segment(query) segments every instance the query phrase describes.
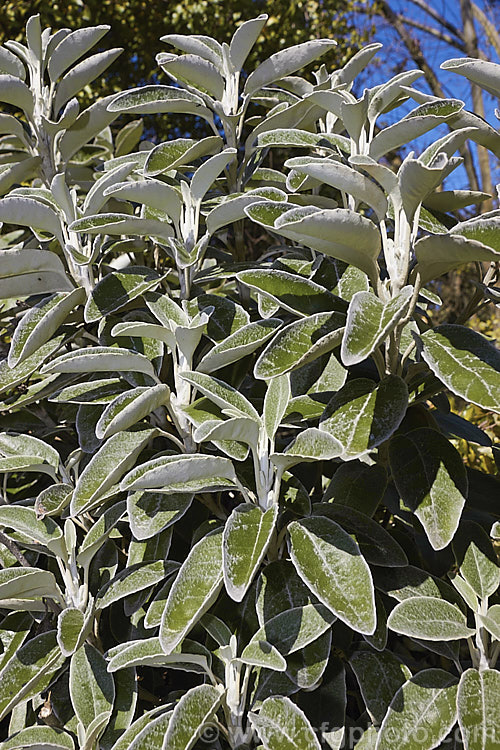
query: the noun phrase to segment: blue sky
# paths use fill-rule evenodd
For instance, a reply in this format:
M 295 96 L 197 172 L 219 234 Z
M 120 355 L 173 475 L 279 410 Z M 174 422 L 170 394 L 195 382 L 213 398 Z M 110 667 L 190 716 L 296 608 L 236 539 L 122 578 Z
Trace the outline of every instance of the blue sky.
M 396 31 L 380 17 L 374 16 L 373 21 L 376 30 L 372 40 L 383 43 L 384 47 L 379 53 L 376 60 L 361 78 L 361 90 L 356 92 L 359 96 L 365 86 L 370 87 L 386 80 L 393 73 L 414 68 L 415 66 Z M 436 72 L 446 95 L 463 100 L 467 108 L 472 109 L 470 89 L 467 79 L 439 68 L 440 64 L 450 58 L 463 56 L 460 50 L 425 33 L 412 27 L 408 27 L 410 32 L 419 39 L 423 53 L 429 64 Z M 411 18 L 418 22 L 438 28 L 438 23 L 418 7 L 410 0 L 388 0 L 390 7 L 405 18 Z M 460 29 L 462 25 L 459 0 L 426 0 L 428 5 L 442 17 Z M 500 30 L 500 2 L 491 3 L 486 0 L 476 0 L 477 4 L 494 22 L 496 28 Z M 485 116 L 492 126 L 498 129 L 500 125 L 494 114 L 495 108 L 500 106 L 492 96 L 484 93 Z M 500 63 L 498 56 L 493 48 L 489 44 L 480 24 L 475 23 L 480 46 L 492 61 Z M 468 187 L 465 172 L 461 167 L 448 179 L 447 188 L 459 188 Z M 439 135 L 444 134 L 448 130 L 444 127 L 418 140 L 416 150 L 420 151 Z M 407 105 L 386 116 L 386 123 L 396 120 L 412 107 Z M 500 169 L 497 159 L 493 163 L 495 181 L 500 181 Z M 416 84 L 417 88 L 429 91 L 423 79 Z M 356 23 L 363 23 L 363 19 L 358 16 Z

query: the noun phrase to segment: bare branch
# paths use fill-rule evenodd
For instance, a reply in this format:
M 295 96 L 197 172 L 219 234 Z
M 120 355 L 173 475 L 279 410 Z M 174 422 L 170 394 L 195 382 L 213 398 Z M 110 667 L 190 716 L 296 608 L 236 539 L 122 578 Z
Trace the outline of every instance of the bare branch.
M 1 532 L 0 533 L 0 541 L 11 553 L 22 566 L 27 567 L 31 567 L 30 564 L 25 557 L 14 541 Z
M 490 44 L 494 49 L 500 59 L 500 36 L 493 23 L 488 18 L 481 8 L 479 8 L 477 4 L 473 2 L 472 5 L 472 12 L 474 17 L 481 25 Z
M 442 87 L 434 71 L 427 61 L 423 53 L 419 42 L 406 27 L 400 17 L 396 14 L 385 0 L 380 0 L 377 6 L 377 11 L 396 30 L 406 47 L 410 55 L 418 67 L 423 71 L 427 82 L 433 94 L 438 97 L 442 98 L 446 98 Z M 466 170 L 471 190 L 479 190 L 479 184 L 469 144 L 467 143 L 460 148 L 460 153 L 464 160 L 464 166 Z
M 433 18 L 441 26 L 447 29 L 452 34 L 460 40 L 463 41 L 463 36 L 461 31 L 455 26 L 444 18 L 424 0 L 410 0 L 413 4 L 417 6 Z
M 434 27 L 421 23 L 413 19 L 399 15 L 399 17 L 403 23 L 418 29 L 428 34 L 433 36 L 441 41 L 446 43 L 465 53 L 466 52 L 465 43 L 454 38 L 445 32 L 439 30 Z

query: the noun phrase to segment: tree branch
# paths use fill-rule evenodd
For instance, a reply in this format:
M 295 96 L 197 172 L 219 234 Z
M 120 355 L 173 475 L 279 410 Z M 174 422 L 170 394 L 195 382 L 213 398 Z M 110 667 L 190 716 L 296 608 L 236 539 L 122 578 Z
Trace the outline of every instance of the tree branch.
M 410 0 L 413 4 L 417 6 L 429 15 L 441 26 L 445 28 L 459 40 L 463 42 L 463 36 L 461 31 L 455 26 L 444 18 L 424 0 Z
M 433 94 L 438 97 L 442 98 L 446 98 L 442 87 L 434 71 L 428 63 L 422 51 L 420 43 L 405 26 L 400 16 L 396 14 L 385 0 L 379 0 L 377 7 L 377 11 L 396 30 L 406 47 L 410 55 L 416 64 L 423 72 L 427 82 Z M 479 185 L 469 144 L 467 143 L 460 148 L 460 153 L 464 160 L 464 166 L 466 170 L 471 190 L 479 190 Z
M 439 30 L 434 27 L 421 23 L 413 19 L 399 15 L 399 17 L 403 23 L 418 29 L 460 50 L 465 53 L 466 51 L 465 44 L 461 41 L 457 40 L 448 34 Z

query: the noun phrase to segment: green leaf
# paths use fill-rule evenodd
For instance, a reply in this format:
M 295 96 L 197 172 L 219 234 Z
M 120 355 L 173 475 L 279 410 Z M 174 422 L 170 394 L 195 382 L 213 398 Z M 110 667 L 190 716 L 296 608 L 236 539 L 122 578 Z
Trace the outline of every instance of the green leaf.
M 302 607 L 310 603 L 313 598 L 311 592 L 297 572 L 293 564 L 288 560 L 281 559 L 270 563 L 264 567 L 258 580 L 256 598 L 256 611 L 259 623 L 262 626 L 277 615 L 298 607 Z
M 354 537 L 363 555 L 367 561 L 375 565 L 393 568 L 408 566 L 408 560 L 404 550 L 381 524 L 373 520 L 361 512 L 349 506 L 338 503 L 322 503 L 313 504 L 313 513 L 329 518 L 337 523 L 346 531 Z
M 0 393 L 7 391 L 22 383 L 31 375 L 38 370 L 41 364 L 53 354 L 59 347 L 64 337 L 62 335 L 53 339 L 42 346 L 25 360 L 21 363 L 12 368 L 8 365 L 7 359 L 0 361 Z
M 258 321 L 244 326 L 215 346 L 204 356 L 198 365 L 197 372 L 210 373 L 227 365 L 237 361 L 253 352 L 265 343 L 275 332 L 283 321 L 272 318 L 266 320 Z
M 274 646 L 284 657 L 304 649 L 327 631 L 336 619 L 325 606 L 319 603 L 315 603 L 293 608 L 285 612 L 280 613 L 264 623 L 251 640 L 249 645 L 257 645 L 262 642 L 266 642 Z M 241 658 L 245 658 L 245 649 Z
M 115 691 L 115 699 L 112 713 L 105 731 L 99 741 L 100 747 L 104 750 L 110 750 L 132 723 L 136 706 L 138 689 L 135 669 L 131 668 L 124 668 L 114 675 Z
M 280 148 L 285 147 L 291 147 L 338 150 L 337 148 L 347 153 L 350 153 L 349 139 L 335 133 L 316 133 L 296 128 L 276 128 L 259 133 L 256 140 L 255 148 L 267 148 L 275 146 Z M 298 168 L 308 162 L 304 162 L 297 163 Z
M 54 104 L 54 109 L 57 113 L 67 102 L 84 88 L 98 77 L 112 64 L 123 51 L 123 48 L 116 48 L 98 53 L 84 59 L 69 71 L 65 75 L 57 87 Z
M 457 680 L 454 676 L 439 669 L 428 669 L 420 672 L 405 683 L 396 693 L 380 729 L 376 749 L 383 750 L 429 750 L 438 746 L 455 724 L 457 715 L 456 710 Z
M 358 460 L 355 460 L 341 464 L 336 471 L 323 497 L 322 502 L 331 502 L 342 505 L 371 517 L 377 508 L 383 496 L 387 483 L 387 474 L 383 466 L 376 464 L 370 466 Z
M 280 215 L 271 222 L 271 230 L 324 254 L 355 266 L 365 272 L 375 287 L 378 276 L 377 261 L 380 250 L 381 240 L 379 230 L 372 221 L 349 209 L 322 209 L 292 208 L 286 212 L 280 211 Z M 260 205 L 268 208 L 269 204 L 254 204 L 244 209 L 248 216 L 255 221 L 262 224 L 267 228 L 270 224 L 260 220 Z
M 324 517 L 312 517 L 307 519 L 292 522 L 289 526 L 291 558 L 300 576 L 315 595 L 338 617 L 355 631 L 367 634 L 375 633 L 376 621 L 374 591 L 370 571 L 355 541 L 338 524 Z
M 272 507 L 264 512 L 258 507 L 245 502 L 234 509 L 225 524 L 223 538 L 223 548 L 224 580 L 227 593 L 235 601 L 242 601 L 266 553 L 272 537 L 277 516 L 277 507 Z
M 280 425 L 287 408 L 291 393 L 289 375 L 285 374 L 272 379 L 268 384 L 264 401 L 263 414 L 263 419 L 267 435 L 270 441 L 274 441 L 275 435 Z
M 260 202 L 264 199 L 268 199 L 272 201 L 281 201 L 286 202 L 287 198 L 287 194 L 278 188 L 264 187 L 254 189 L 233 198 L 229 198 L 223 202 L 218 204 L 210 211 L 206 217 L 206 225 L 207 231 L 211 236 L 220 228 L 246 217 L 244 208 L 249 205 L 256 202 Z
M 37 519 L 42 519 L 46 516 L 50 516 L 59 515 L 66 506 L 69 505 L 73 488 L 70 484 L 58 483 L 60 484 L 54 484 L 41 491 L 35 500 L 34 508 Z
M 349 307 L 344 335 L 341 348 L 341 357 L 344 365 L 349 366 L 362 362 L 379 347 L 408 311 L 414 287 L 406 286 L 398 295 L 385 304 L 380 301 L 373 293 L 361 291 L 354 294 Z
M 393 375 L 387 377 L 377 384 L 370 380 L 363 378 L 351 380 L 336 393 L 328 404 L 320 420 L 320 428 L 335 437 L 343 447 L 342 459 L 349 460 L 364 455 L 389 438 L 399 426 L 406 412 L 408 397 L 407 386 L 401 378 Z
M 425 596 L 418 596 L 406 599 L 398 604 L 392 611 L 388 619 L 388 627 L 396 632 L 412 637 L 432 641 L 442 641 L 455 640 L 472 636 L 476 631 L 467 626 L 465 615 L 454 605 L 442 599 Z
M 91 561 L 104 544 L 117 524 L 123 516 L 125 511 L 125 504 L 123 500 L 110 506 L 103 512 L 91 527 L 84 537 L 79 547 L 77 558 L 77 564 L 87 569 Z
M 287 667 L 286 659 L 282 656 L 276 647 L 263 638 L 253 640 L 244 648 L 240 658 L 241 662 L 250 666 L 264 668 L 276 672 L 285 672 Z
M 222 688 L 209 685 L 201 685 L 190 689 L 184 694 L 175 707 L 166 731 L 163 743 L 163 750 L 189 750 L 196 744 L 201 732 L 206 725 L 215 719 L 215 715 L 222 698 Z
M 124 372 L 129 371 L 143 373 L 152 377 L 156 377 L 153 365 L 148 358 L 143 355 L 127 349 L 116 347 L 97 346 L 72 351 L 62 355 L 53 360 L 42 368 L 43 373 L 51 372 L 70 373 L 109 372 L 119 371 Z
M 113 746 L 113 750 L 162 750 L 163 739 L 169 722 L 172 711 L 167 703 L 167 707 L 161 706 L 145 713 L 136 720 L 121 736 Z
M 349 663 L 353 670 L 360 688 L 361 694 L 368 712 L 373 722 L 377 724 L 381 723 L 395 694 L 407 680 L 411 678 L 411 671 L 390 651 L 375 652 L 364 648 L 354 652 L 350 658 Z
M 115 602 L 135 592 L 154 586 L 172 573 L 176 569 L 176 564 L 172 562 L 166 562 L 162 560 L 158 560 L 154 562 L 144 563 L 140 562 L 128 567 L 121 571 L 104 586 L 98 593 L 96 600 L 96 609 L 102 610 L 108 607 Z
M 173 231 L 169 224 L 155 219 L 149 219 L 127 214 L 115 213 L 103 213 L 78 219 L 70 224 L 69 228 L 72 232 L 101 235 L 105 234 L 116 235 L 123 235 L 128 234 L 138 236 L 149 236 L 158 237 L 162 240 L 167 239 L 173 235 Z M 95 314 L 92 309 L 91 316 Z
M 248 417 L 260 424 L 260 417 L 255 409 L 249 401 L 238 391 L 231 386 L 220 380 L 205 374 L 197 372 L 184 372 L 181 377 L 194 387 L 201 393 L 222 409 L 225 414 L 236 417 Z
M 467 57 L 449 59 L 442 63 L 440 67 L 445 70 L 449 70 L 459 75 L 463 76 L 473 83 L 478 85 L 497 98 L 500 96 L 500 74 L 499 65 L 493 62 Z
M 258 66 L 248 77 L 245 83 L 244 95 L 250 97 L 263 87 L 286 76 L 290 75 L 323 55 L 338 43 L 332 40 L 319 39 L 292 46 L 272 55 Z
M 158 637 L 153 638 L 144 638 L 134 641 L 129 641 L 123 646 L 114 647 L 108 651 L 109 662 L 108 667 L 108 672 L 116 672 L 131 666 L 168 666 L 183 670 L 203 673 L 207 671 L 208 664 L 205 652 L 201 653 L 197 652 L 204 648 L 193 642 L 188 643 L 195 646 L 195 650 L 192 654 L 189 649 L 184 650 L 177 646 L 172 654 L 166 655 L 162 648 Z M 188 645 L 185 640 L 183 647 Z
M 432 371 L 453 393 L 487 410 L 499 411 L 498 395 L 500 388 L 500 353 L 487 339 L 477 332 L 459 325 L 445 324 L 421 334 L 422 350 L 421 355 Z
M 220 152 L 223 145 L 222 139 L 218 136 L 211 136 L 201 140 L 197 140 L 186 138 L 181 138 L 169 141 L 156 146 L 149 152 L 144 169 L 144 173 L 148 176 L 156 176 L 165 172 L 174 170 L 181 166 L 188 164 L 192 164 L 195 160 L 203 156 Z
M 152 387 L 137 387 L 117 396 L 112 402 L 107 405 L 97 423 L 96 428 L 96 436 L 100 439 L 105 439 L 132 426 L 157 409 L 161 406 L 166 404 L 170 396 L 170 388 L 162 383 Z
M 0 569 L 0 600 L 13 599 L 41 598 L 46 597 L 59 598 L 60 594 L 54 577 L 51 572 L 32 567 L 9 567 L 11 568 Z
M 457 698 L 458 720 L 464 744 L 466 750 L 487 750 L 494 747 L 498 740 L 496 736 L 500 723 L 500 673 L 494 669 L 487 669 L 480 671 L 473 669 L 468 669 L 461 675 Z
M 318 638 L 306 646 L 300 651 L 295 652 L 287 658 L 287 668 L 286 673 L 301 690 L 307 691 L 319 685 L 322 678 L 327 667 L 331 651 L 332 633 L 330 628 Z
M 16 328 L 11 343 L 8 360 L 9 366 L 13 367 L 25 360 L 50 339 L 57 330 L 65 321 L 70 311 L 85 300 L 85 292 L 81 287 L 70 292 L 61 292 L 53 295 L 34 306 L 25 314 Z
M 223 457 L 197 454 L 181 454 L 153 459 L 137 467 L 128 473 L 121 482 L 121 490 L 137 490 L 152 489 L 169 494 L 178 493 L 192 493 L 205 491 L 216 491 L 236 486 L 236 477 L 234 468 L 230 460 Z
M 430 428 L 419 428 L 404 435 L 400 434 L 394 436 L 389 445 L 389 459 L 394 483 L 405 505 L 413 511 L 423 526 L 433 549 L 442 549 L 448 545 L 457 530 L 467 493 L 467 477 L 461 457 L 451 443 L 440 433 Z
M 390 569 L 379 568 L 374 575 L 377 588 L 399 601 L 403 601 L 409 598 L 423 596 L 438 598 L 452 602 L 465 612 L 465 606 L 463 601 L 452 586 L 441 579 L 415 566 L 410 565 L 406 567 Z
M 475 239 L 462 236 L 453 229 L 452 233 L 427 236 L 417 241 L 415 245 L 415 253 L 418 263 L 417 267 L 421 277 L 422 286 L 426 284 L 431 280 L 438 278 L 448 272 L 465 264 L 476 261 L 495 262 L 500 261 L 500 252 Z
M 0 101 L 14 106 L 24 111 L 29 118 L 33 115 L 34 103 L 33 95 L 29 87 L 24 83 L 15 75 L 2 74 L 0 77 Z
M 308 461 L 315 461 L 330 460 L 341 455 L 342 447 L 340 442 L 334 437 L 328 433 L 313 427 L 301 431 L 293 442 L 287 447 L 284 453 L 273 453 L 270 457 L 273 464 L 281 470 L 287 470 L 297 464 Z
M 0 673 L 2 692 L 0 699 L 0 719 L 4 718 L 16 705 L 33 697 L 44 691 L 51 681 L 54 674 L 64 663 L 65 658 L 61 653 L 56 640 L 56 632 L 52 630 L 41 634 L 31 639 L 21 647 L 2 669 Z
M 164 610 L 160 627 L 160 642 L 166 654 L 170 654 L 174 649 L 184 638 L 193 626 L 215 601 L 223 583 L 223 568 L 222 549 L 223 545 L 222 530 L 217 531 L 204 537 L 191 549 L 180 570 L 170 591 Z
M 130 266 L 119 271 L 113 271 L 104 277 L 94 288 L 85 307 L 85 321 L 89 323 L 98 321 L 103 317 L 119 309 L 155 286 L 161 281 L 161 276 L 156 271 L 140 266 Z
M 0 433 L 0 455 L 7 457 L 21 457 L 26 456 L 36 458 L 39 463 L 48 463 L 57 470 L 60 462 L 60 457 L 58 452 L 49 444 L 31 435 L 24 434 L 16 435 L 5 433 Z
M 299 156 L 299 159 L 290 159 L 285 162 L 285 167 L 296 168 L 298 172 L 308 175 L 314 179 L 345 192 L 357 201 L 368 205 L 374 210 L 379 221 L 384 221 L 387 213 L 388 203 L 384 193 L 373 181 L 360 172 L 355 170 L 339 161 L 326 158 L 311 158 L 309 162 Z
M 368 154 L 376 161 L 389 152 L 412 141 L 460 112 L 464 105 L 460 100 L 438 100 L 416 108 L 398 122 L 382 129 L 371 141 Z M 431 108 L 425 109 L 426 105 Z
M 62 611 L 58 616 L 57 629 L 57 640 L 62 652 L 65 656 L 69 656 L 73 654 L 81 644 L 81 638 L 85 625 L 85 614 L 76 608 L 70 607 Z
M 210 112 L 204 105 L 203 99 L 198 95 L 179 87 L 158 85 L 147 85 L 121 93 L 117 96 L 109 97 L 107 104 L 108 111 L 113 113 L 124 112 L 131 114 L 148 114 L 181 112 L 191 114 L 195 114 L 210 120 L 212 116 Z
M 255 365 L 254 376 L 260 379 L 270 379 L 292 371 L 330 351 L 339 345 L 344 329 L 345 319 L 343 313 L 329 313 L 325 312 L 315 314 L 290 323 L 278 332 L 259 357 Z
M 83 726 L 87 735 L 92 725 L 99 718 L 105 718 L 105 724 L 111 715 L 115 694 L 114 682 L 112 676 L 108 673 L 105 659 L 95 647 L 87 643 L 71 657 L 69 680 L 71 702 L 77 717 Z
M 27 536 L 30 539 L 44 546 L 54 554 L 66 559 L 67 555 L 63 535 L 61 530 L 57 524 L 50 518 L 38 519 L 34 509 L 27 507 L 12 505 L 2 505 L 0 508 L 0 526 L 7 528 L 11 528 L 15 531 Z
M 249 712 L 249 721 L 256 731 L 266 750 L 320 750 L 321 746 L 305 714 L 289 698 L 281 696 L 274 696 L 265 699 L 258 714 Z
M 130 527 L 134 536 L 138 540 L 149 539 L 175 523 L 184 515 L 191 505 L 193 500 L 193 494 L 172 494 L 168 495 L 161 492 L 139 491 L 129 493 L 127 499 L 127 510 L 129 518 Z
M 36 725 L 22 729 L 0 744 L 0 750 L 42 750 L 74 750 L 75 746 L 71 735 L 63 731 L 48 726 Z
M 285 271 L 270 269 L 256 269 L 240 271 L 237 275 L 238 280 L 263 295 L 279 304 L 283 309 L 306 316 L 316 313 L 330 313 L 334 309 L 344 312 L 347 308 L 346 303 L 333 295 L 320 285 L 306 278 Z
M 461 575 L 481 600 L 487 599 L 495 593 L 500 583 L 500 567 L 497 561 L 497 556 L 489 537 L 480 525 L 470 521 L 462 523 L 453 542 L 453 548 L 459 569 Z
M 134 432 L 123 432 L 113 436 L 106 442 L 92 458 L 80 475 L 74 491 L 71 503 L 71 515 L 77 515 L 87 509 L 95 506 L 101 496 L 107 492 L 135 462 L 140 453 L 155 433 L 154 429 Z
M 55 82 L 61 77 L 68 68 L 97 44 L 100 40 L 110 29 L 110 25 L 101 25 L 99 26 L 82 28 L 70 33 L 59 42 L 50 55 L 47 67 L 51 81 Z
M 479 615 L 480 620 L 485 629 L 498 641 L 500 642 L 500 605 L 492 605 L 484 615 Z

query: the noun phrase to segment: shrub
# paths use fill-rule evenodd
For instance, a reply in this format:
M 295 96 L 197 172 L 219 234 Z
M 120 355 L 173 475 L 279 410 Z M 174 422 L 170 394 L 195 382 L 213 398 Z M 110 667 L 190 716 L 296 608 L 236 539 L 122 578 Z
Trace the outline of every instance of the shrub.
M 264 15 L 240 25 L 229 46 L 201 36 L 168 35 L 161 40 L 180 52 L 157 55 L 172 84 L 147 86 L 101 99 L 82 112 L 76 95 L 112 62 L 120 50 L 90 54 L 104 28 L 44 32 L 36 15 L 26 25 L 27 46 L 13 42 L 0 49 L 0 97 L 10 111 L 2 115 L 0 290 L 6 359 L 0 365 L 2 395 L 0 546 L 0 709 L 6 748 L 251 748 L 378 748 L 433 748 L 462 740 L 467 748 L 494 748 L 499 742 L 500 569 L 494 547 L 500 537 L 497 477 L 464 466 L 453 440 L 491 446 L 485 432 L 449 411 L 448 392 L 488 412 L 498 411 L 500 356 L 487 338 L 459 323 L 432 326 L 430 310 L 441 301 L 427 286 L 448 271 L 472 261 L 485 264 L 485 277 L 467 308 L 471 316 L 487 299 L 496 304 L 500 229 L 498 210 L 460 222 L 457 210 L 485 199 L 480 192 L 439 189 L 461 160 L 453 154 L 469 138 L 500 154 L 500 134 L 454 99 L 439 100 L 412 88 L 421 71 L 407 71 L 355 98 L 351 86 L 381 45 L 364 47 L 339 71 L 320 65 L 311 80 L 296 73 L 327 54 L 335 42 L 321 38 L 278 52 L 247 75 L 245 60 L 266 22 Z M 206 139 L 174 138 L 156 146 L 140 139 L 141 121 L 133 118 L 114 134 L 110 127 L 121 115 L 180 113 L 206 120 L 214 134 Z M 500 95 L 500 65 L 465 58 L 444 65 Z M 443 123 L 451 128 L 418 155 L 411 151 L 395 174 L 385 156 Z M 417 106 L 390 127 L 379 127 L 380 116 L 410 99 Z

